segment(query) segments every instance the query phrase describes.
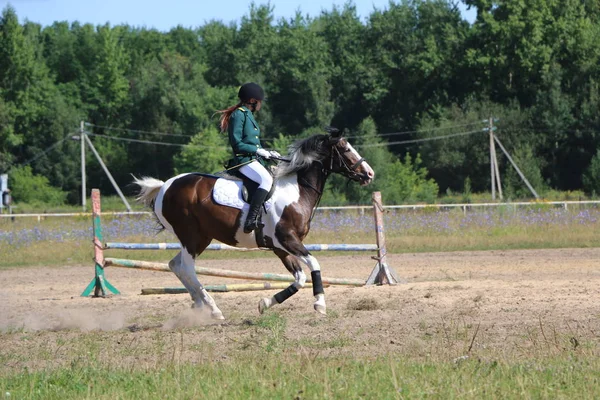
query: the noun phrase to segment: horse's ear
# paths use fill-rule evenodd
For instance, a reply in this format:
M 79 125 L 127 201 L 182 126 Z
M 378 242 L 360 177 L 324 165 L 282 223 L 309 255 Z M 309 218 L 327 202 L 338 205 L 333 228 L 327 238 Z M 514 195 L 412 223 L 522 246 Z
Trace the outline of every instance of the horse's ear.
M 341 137 L 341 133 L 340 130 L 332 126 L 327 126 L 326 125 L 325 130 L 332 138 L 339 138 Z

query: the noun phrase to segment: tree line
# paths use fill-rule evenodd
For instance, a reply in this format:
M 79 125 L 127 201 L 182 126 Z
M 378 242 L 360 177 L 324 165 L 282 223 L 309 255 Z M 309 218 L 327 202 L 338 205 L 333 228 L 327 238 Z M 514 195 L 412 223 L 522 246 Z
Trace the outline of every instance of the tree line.
M 215 111 L 235 104 L 238 86 L 251 80 L 263 85 L 268 98 L 258 116 L 267 146 L 283 152 L 293 140 L 321 132 L 328 124 L 340 128 L 376 171 L 377 177 L 372 187 L 358 188 L 338 178 L 331 179 L 325 203 L 367 203 L 372 190 L 381 190 L 385 202 L 432 201 L 441 193 L 466 191 L 483 192 L 490 188 L 488 118 L 496 118 L 496 133 L 534 187 L 543 194 L 545 190 L 583 190 L 595 194 L 600 188 L 600 3 L 594 0 L 465 0 L 478 11 L 473 25 L 463 19 L 455 2 L 440 0 L 393 1 L 361 21 L 352 2 L 311 17 L 298 13 L 291 18 L 275 20 L 271 5 L 252 5 L 240 22 L 211 21 L 195 28 L 176 27 L 167 32 L 124 25 L 117 26 L 59 22 L 44 27 L 32 22 L 19 23 L 15 10 L 7 5 L 0 18 L 0 172 L 10 175 L 15 200 L 28 201 L 28 196 L 50 202 L 80 203 L 80 168 L 78 135 L 79 121 L 87 121 L 86 131 L 116 179 L 127 193 L 132 174 L 167 178 L 176 173 L 191 171 L 219 172 L 230 155 L 225 136 L 218 131 Z M 527 190 L 504 157 L 499 157 L 504 190 L 509 197 L 527 196 Z M 95 159 L 88 151 L 88 184 L 110 193 L 114 191 Z

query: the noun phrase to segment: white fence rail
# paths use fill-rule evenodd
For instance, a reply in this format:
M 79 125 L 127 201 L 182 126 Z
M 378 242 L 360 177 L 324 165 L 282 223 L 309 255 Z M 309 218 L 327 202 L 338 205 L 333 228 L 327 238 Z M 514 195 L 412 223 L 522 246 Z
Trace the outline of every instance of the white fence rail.
M 473 208 L 496 207 L 512 207 L 516 209 L 521 206 L 552 205 L 559 206 L 567 210 L 570 205 L 585 205 L 600 204 L 600 200 L 592 200 L 588 201 L 563 201 L 541 202 L 521 202 L 499 203 L 472 203 L 450 204 L 425 204 L 403 205 L 391 205 L 383 206 L 384 209 L 412 209 L 414 210 L 428 208 L 448 209 L 455 208 L 461 208 L 466 214 L 466 211 Z M 53 217 L 91 217 L 92 213 L 77 212 L 79 213 L 33 213 L 11 214 L 0 214 L 0 218 L 37 218 L 39 222 L 42 218 Z M 363 206 L 347 206 L 319 207 L 316 211 L 335 210 L 358 210 L 362 212 L 372 210 L 372 205 L 365 205 Z M 134 211 L 130 212 L 102 212 L 102 216 L 121 216 L 144 215 L 150 215 L 153 213 L 146 211 Z

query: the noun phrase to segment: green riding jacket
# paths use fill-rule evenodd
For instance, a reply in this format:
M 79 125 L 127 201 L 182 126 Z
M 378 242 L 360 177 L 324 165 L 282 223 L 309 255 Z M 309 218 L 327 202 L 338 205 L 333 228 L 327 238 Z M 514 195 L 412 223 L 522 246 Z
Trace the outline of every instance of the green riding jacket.
M 260 129 L 250 110 L 243 106 L 237 109 L 231 114 L 229 122 L 228 131 L 229 141 L 232 148 L 234 157 L 229 161 L 228 168 L 234 168 L 257 158 L 256 151 L 261 148 L 260 137 Z M 264 160 L 259 159 L 262 165 L 266 166 Z

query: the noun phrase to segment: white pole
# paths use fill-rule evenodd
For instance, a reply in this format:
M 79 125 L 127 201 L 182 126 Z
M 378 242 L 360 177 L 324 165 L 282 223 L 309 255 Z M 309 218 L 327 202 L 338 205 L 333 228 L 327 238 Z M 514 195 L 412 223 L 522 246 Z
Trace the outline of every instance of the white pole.
M 81 164 L 81 182 L 82 188 L 81 192 L 82 198 L 82 208 L 84 213 L 86 210 L 86 177 L 85 158 L 84 127 L 84 121 L 80 121 L 80 142 Z
M 499 171 L 497 156 L 497 155 L 495 147 L 495 142 L 493 148 L 494 162 L 496 181 L 496 183 L 498 191 L 499 199 L 502 200 L 503 198 L 502 188 L 501 183 L 501 179 Z
M 491 184 L 492 200 L 496 200 L 495 173 L 495 169 L 494 165 L 495 161 L 493 150 L 494 145 L 493 134 L 493 120 L 491 116 L 489 119 L 489 124 L 488 131 L 489 129 L 490 150 L 489 148 L 490 154 L 490 164 Z
M 98 161 L 115 189 L 126 207 L 127 211 L 131 212 L 131 208 L 125 197 L 114 179 L 95 148 L 86 133 L 83 136 L 87 142 Z
M 503 198 L 501 180 L 498 163 L 496 150 L 495 147 L 495 143 L 493 139 L 494 135 L 493 119 L 490 117 L 490 143 L 491 157 L 493 160 L 492 167 L 493 165 L 494 170 L 492 174 L 492 181 L 495 175 L 496 182 L 496 186 L 499 198 L 501 201 Z

